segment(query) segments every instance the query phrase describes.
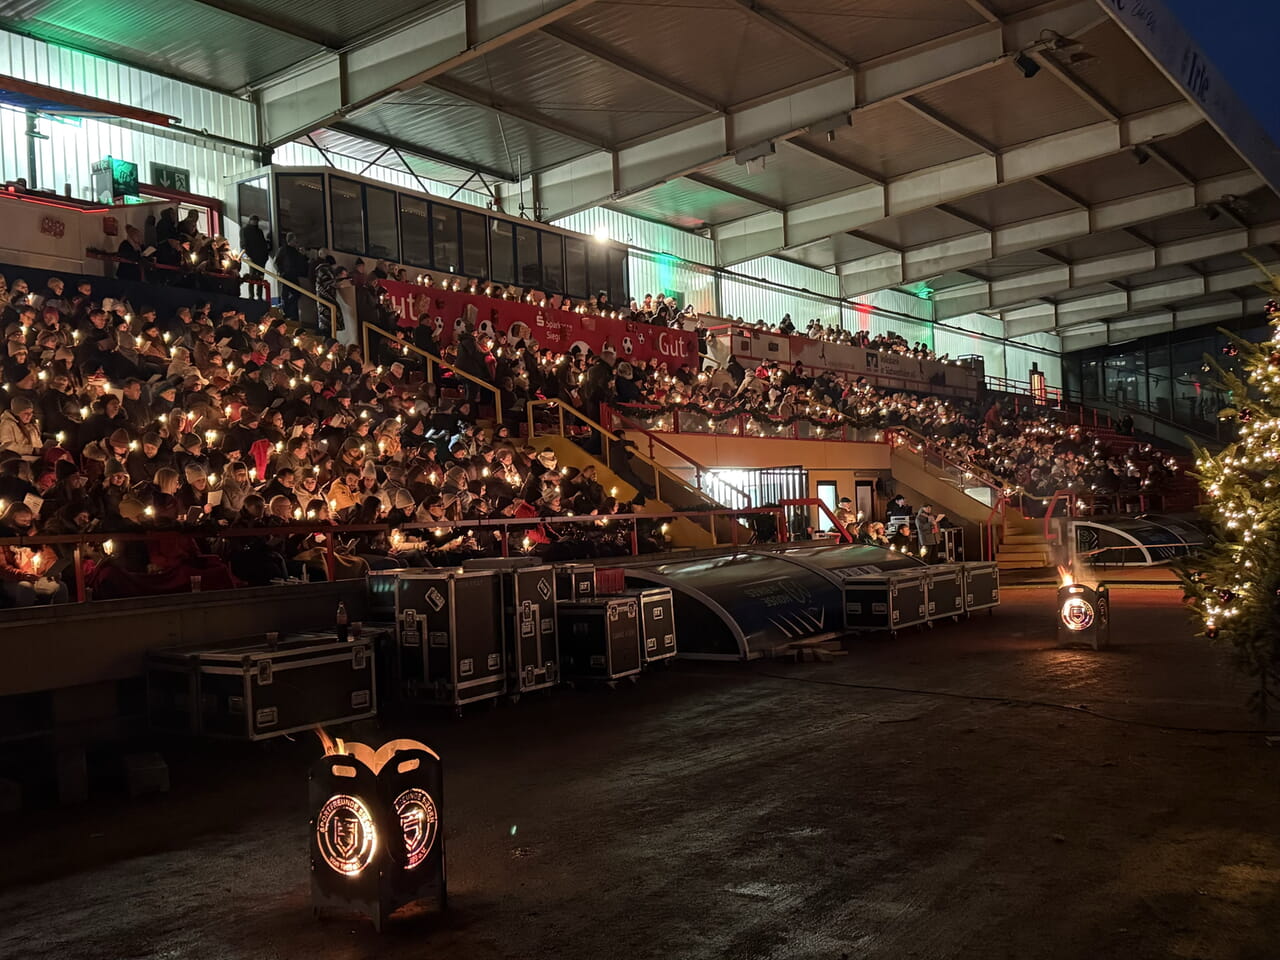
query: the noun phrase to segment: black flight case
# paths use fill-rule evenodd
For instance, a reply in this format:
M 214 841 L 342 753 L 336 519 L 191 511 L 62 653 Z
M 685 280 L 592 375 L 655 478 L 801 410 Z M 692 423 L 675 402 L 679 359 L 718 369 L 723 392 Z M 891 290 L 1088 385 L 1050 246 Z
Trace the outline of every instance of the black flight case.
M 501 586 L 494 572 L 443 569 L 399 576 L 396 582 L 396 619 L 399 654 L 399 684 L 401 695 L 411 701 L 454 707 L 460 711 L 464 704 L 497 698 L 507 691 L 503 647 Z
M 589 602 L 568 602 L 559 604 L 561 672 L 566 679 L 613 681 L 638 674 L 642 665 L 641 654 L 639 600 L 632 596 L 614 596 Z
M 665 587 L 647 587 L 627 590 L 624 595 L 636 597 L 639 603 L 641 653 L 643 662 L 646 666 L 658 662 L 669 661 L 677 655 L 677 642 L 672 591 Z
M 557 577 L 554 567 L 525 558 L 512 558 L 502 565 L 495 561 L 464 562 L 464 570 L 481 569 L 492 572 L 498 577 L 502 602 L 502 624 L 508 679 L 508 692 L 513 698 L 523 693 L 553 686 L 559 683 L 557 604 Z
M 147 659 L 148 713 L 153 728 L 214 737 L 258 741 L 301 731 L 314 727 L 370 718 L 377 714 L 377 685 L 371 637 L 341 642 L 334 635 L 311 635 L 281 640 L 241 640 L 205 647 L 173 647 L 150 652 Z

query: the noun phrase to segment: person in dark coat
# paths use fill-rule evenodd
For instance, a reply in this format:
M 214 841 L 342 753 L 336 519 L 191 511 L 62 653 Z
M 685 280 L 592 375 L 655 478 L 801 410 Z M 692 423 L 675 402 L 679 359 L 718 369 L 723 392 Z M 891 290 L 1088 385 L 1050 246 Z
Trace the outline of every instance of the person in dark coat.
M 260 224 L 259 217 L 255 215 L 249 218 L 249 223 L 241 230 L 241 244 L 245 254 L 258 267 L 264 267 L 270 255 L 270 243 Z M 262 286 L 252 285 L 248 295 L 252 299 L 259 299 L 266 296 Z M 249 267 L 250 280 L 263 280 L 263 271 L 255 267 Z

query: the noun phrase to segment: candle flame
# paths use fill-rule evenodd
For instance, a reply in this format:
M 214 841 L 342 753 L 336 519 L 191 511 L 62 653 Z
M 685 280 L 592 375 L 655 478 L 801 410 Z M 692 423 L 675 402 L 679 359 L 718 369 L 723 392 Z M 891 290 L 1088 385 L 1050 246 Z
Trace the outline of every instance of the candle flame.
M 325 730 L 318 725 L 314 729 L 324 749 L 325 756 L 346 754 L 347 752 L 345 744 L 341 738 L 335 739 L 329 736 Z

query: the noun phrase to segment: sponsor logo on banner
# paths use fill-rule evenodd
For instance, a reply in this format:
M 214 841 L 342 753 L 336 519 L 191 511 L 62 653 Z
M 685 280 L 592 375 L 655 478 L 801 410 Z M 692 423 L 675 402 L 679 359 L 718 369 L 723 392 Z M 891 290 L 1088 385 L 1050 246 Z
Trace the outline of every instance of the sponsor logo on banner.
M 541 346 L 561 353 L 578 344 L 599 355 L 607 347 L 625 359 L 664 362 L 674 368 L 697 364 L 697 334 L 691 331 L 638 324 L 626 320 L 581 314 L 514 301 L 500 301 L 487 297 L 391 281 L 382 281 L 390 304 L 404 320 L 425 314 L 442 322 L 435 325 L 441 346 L 452 345 L 456 337 L 456 322 L 468 307 L 474 307 L 479 317 L 476 326 L 480 333 L 493 336 L 500 342 L 532 338 Z

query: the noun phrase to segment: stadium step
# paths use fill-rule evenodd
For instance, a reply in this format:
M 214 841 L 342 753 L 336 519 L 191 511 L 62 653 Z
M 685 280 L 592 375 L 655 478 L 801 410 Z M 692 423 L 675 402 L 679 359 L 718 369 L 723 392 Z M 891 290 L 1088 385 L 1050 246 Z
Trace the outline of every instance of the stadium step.
M 536 448 L 549 447 L 555 452 L 560 465 L 581 469 L 588 465 L 596 465 L 598 482 L 606 489 L 612 491 L 616 489 L 616 497 L 620 500 L 631 500 L 638 494 L 635 488 L 621 479 L 602 462 L 570 439 L 555 435 L 537 437 L 532 443 Z M 709 530 L 686 517 L 677 517 L 668 521 L 667 535 L 675 547 L 700 548 L 713 546 L 713 539 Z M 643 507 L 637 508 L 637 513 L 660 514 L 673 512 L 672 506 L 665 501 L 649 497 Z

